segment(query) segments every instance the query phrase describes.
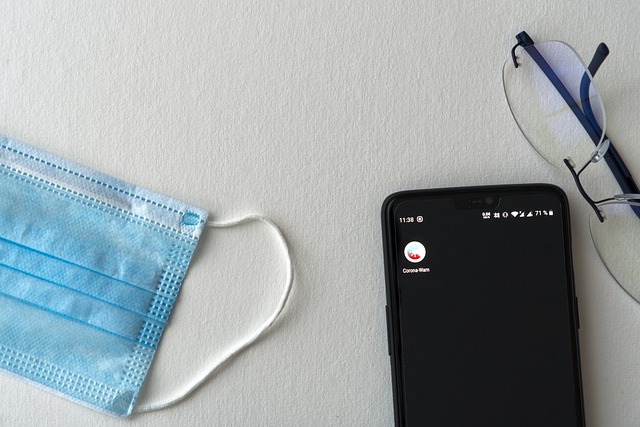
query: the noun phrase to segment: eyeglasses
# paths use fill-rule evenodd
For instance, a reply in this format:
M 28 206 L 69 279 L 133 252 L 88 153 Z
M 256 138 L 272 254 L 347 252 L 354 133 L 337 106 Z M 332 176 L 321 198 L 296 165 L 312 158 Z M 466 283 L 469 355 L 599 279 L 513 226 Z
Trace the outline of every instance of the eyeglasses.
M 535 43 L 525 31 L 516 36 L 517 43 L 511 51 L 511 58 L 503 65 L 503 86 L 512 115 L 530 145 L 551 164 L 569 169 L 581 194 L 594 211 L 590 221 L 590 233 L 598 253 L 607 268 L 616 280 L 636 301 L 640 301 L 640 266 L 638 262 L 640 251 L 640 192 L 624 162 L 605 132 L 605 112 L 593 78 L 610 51 L 604 43 L 599 44 L 589 66 L 585 65 L 573 48 L 564 42 L 554 41 Z M 578 168 L 573 159 L 584 162 Z

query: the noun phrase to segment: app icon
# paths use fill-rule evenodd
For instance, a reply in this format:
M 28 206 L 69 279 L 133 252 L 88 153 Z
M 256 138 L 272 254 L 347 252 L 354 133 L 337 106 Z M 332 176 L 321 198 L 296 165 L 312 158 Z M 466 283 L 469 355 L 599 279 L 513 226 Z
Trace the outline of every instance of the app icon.
M 412 241 L 406 245 L 404 250 L 404 254 L 407 260 L 413 263 L 417 263 L 423 260 L 426 254 L 426 249 L 421 243 L 416 241 Z

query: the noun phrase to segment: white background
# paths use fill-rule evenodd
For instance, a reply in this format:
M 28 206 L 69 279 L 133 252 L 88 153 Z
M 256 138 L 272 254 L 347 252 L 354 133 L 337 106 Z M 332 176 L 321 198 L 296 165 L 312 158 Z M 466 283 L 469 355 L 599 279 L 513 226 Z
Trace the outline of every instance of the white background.
M 577 193 L 567 172 L 553 168 L 529 147 L 513 121 L 502 93 L 501 70 L 519 31 L 526 29 L 535 40 L 565 39 L 587 58 L 601 40 L 613 51 L 597 77 L 608 117 L 607 132 L 637 176 L 640 172 L 640 150 L 637 145 L 640 83 L 637 49 L 640 4 L 633 1 L 517 1 L 463 2 L 448 0 L 414 1 L 172 1 L 35 2 L 7 0 L 0 2 L 0 133 L 101 171 L 207 209 L 218 220 L 255 212 L 269 216 L 283 228 L 292 250 L 297 276 L 289 305 L 276 325 L 258 343 L 226 366 L 184 402 L 172 408 L 123 420 L 88 409 L 12 377 L 0 374 L 0 425 L 110 426 L 183 425 L 345 425 L 382 426 L 394 423 L 384 309 L 385 302 L 379 209 L 386 195 L 398 190 L 481 184 L 551 182 L 567 190 L 572 209 L 576 285 L 580 301 L 582 358 L 587 421 L 590 426 L 640 425 L 640 307 L 612 281 L 594 250 L 588 232 L 588 208 Z M 230 230 L 206 230 L 140 400 L 142 404 L 169 397 L 271 313 L 283 288 L 283 256 L 264 225 L 249 225 Z

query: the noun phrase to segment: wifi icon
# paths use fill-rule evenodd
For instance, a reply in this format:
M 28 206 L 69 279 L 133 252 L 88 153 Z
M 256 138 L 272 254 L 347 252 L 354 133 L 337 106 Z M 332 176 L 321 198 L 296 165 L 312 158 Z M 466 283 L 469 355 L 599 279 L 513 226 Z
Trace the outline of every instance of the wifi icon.
M 511 214 L 513 217 L 517 217 L 519 213 L 519 211 L 512 211 Z

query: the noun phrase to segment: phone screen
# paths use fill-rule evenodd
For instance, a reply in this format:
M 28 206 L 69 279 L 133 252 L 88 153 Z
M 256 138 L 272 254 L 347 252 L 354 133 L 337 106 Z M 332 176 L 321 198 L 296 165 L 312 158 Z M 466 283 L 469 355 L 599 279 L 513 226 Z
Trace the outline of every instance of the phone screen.
M 432 425 L 581 425 L 582 405 L 574 296 L 566 212 L 562 199 L 556 192 L 534 191 L 497 193 L 493 191 L 476 197 L 414 196 L 399 201 L 391 211 L 394 233 L 396 304 L 394 319 L 397 324 L 396 350 L 398 382 L 401 386 L 403 419 L 407 425 L 421 425 L 428 421 Z

